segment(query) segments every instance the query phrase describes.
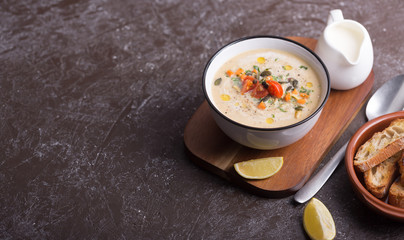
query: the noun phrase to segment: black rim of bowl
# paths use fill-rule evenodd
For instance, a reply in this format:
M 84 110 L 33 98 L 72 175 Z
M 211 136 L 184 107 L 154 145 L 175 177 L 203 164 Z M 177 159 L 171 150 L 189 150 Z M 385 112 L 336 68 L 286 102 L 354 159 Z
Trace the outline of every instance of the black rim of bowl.
M 266 131 L 277 131 L 285 129 L 289 129 L 302 124 L 308 121 L 318 114 L 323 108 L 328 99 L 330 92 L 330 83 L 329 74 L 327 69 L 325 65 L 318 55 L 313 52 L 312 50 L 300 43 L 290 39 L 282 37 L 269 35 L 258 35 L 256 36 L 250 36 L 238 39 L 227 44 L 222 47 L 215 53 L 213 55 L 209 60 L 204 69 L 202 80 L 202 86 L 205 98 L 212 109 L 227 121 L 228 121 L 238 126 L 246 128 L 253 130 Z M 300 121 L 293 124 L 281 127 L 275 128 L 265 128 L 255 127 L 243 124 L 235 121 L 231 119 L 222 113 L 216 107 L 208 96 L 205 81 L 206 77 L 206 73 L 213 60 L 225 49 L 233 45 L 246 40 L 255 39 L 259 38 L 264 38 L 277 39 L 289 42 L 299 46 L 304 49 L 309 53 L 313 55 L 322 66 L 326 75 L 327 85 L 327 91 L 325 96 L 321 104 L 317 108 L 314 112 L 304 119 Z

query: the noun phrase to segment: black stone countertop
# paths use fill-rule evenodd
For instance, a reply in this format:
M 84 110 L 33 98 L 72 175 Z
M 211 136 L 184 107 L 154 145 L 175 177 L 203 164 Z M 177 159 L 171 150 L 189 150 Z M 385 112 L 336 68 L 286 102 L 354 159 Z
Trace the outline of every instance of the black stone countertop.
M 183 131 L 188 120 L 204 100 L 201 85 L 202 71 L 210 56 L 224 44 L 241 37 L 255 35 L 303 36 L 317 39 L 325 26 L 329 10 L 337 8 L 342 10 L 345 17 L 359 21 L 368 29 L 373 42 L 375 59 L 374 63 L 375 81 L 372 92 L 393 76 L 403 73 L 404 2 L 400 0 L 385 1 L 299 1 L 214 1 L 158 0 L 154 1 L 112 0 L 83 0 L 17 1 L 5 0 L 0 3 L 0 239 L 281 239 L 307 239 L 302 224 L 302 215 L 305 204 L 294 204 L 292 196 L 279 199 L 273 199 L 256 196 L 194 165 L 187 156 L 183 142 Z M 316 196 L 329 208 L 335 220 L 338 239 L 404 239 L 404 225 L 385 218 L 368 209 L 354 194 L 342 164 Z M 323 161 L 328 161 L 344 142 L 367 120 L 362 108 L 349 127 Z

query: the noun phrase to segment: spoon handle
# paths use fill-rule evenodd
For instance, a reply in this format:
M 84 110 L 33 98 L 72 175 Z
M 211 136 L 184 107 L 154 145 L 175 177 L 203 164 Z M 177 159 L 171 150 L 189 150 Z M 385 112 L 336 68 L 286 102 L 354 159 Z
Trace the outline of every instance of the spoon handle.
M 320 171 L 300 189 L 294 196 L 295 201 L 300 202 L 298 203 L 303 203 L 307 201 L 313 197 L 320 189 L 325 183 L 334 171 L 343 158 L 348 144 L 348 142 L 342 146 L 338 151 Z

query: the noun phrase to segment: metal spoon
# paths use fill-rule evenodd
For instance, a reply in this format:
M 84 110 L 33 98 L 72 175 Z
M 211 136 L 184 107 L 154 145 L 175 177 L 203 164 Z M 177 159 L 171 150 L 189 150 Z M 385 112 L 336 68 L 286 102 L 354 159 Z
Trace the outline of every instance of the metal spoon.
M 404 75 L 399 75 L 388 81 L 378 89 L 367 103 L 366 114 L 368 121 L 380 116 L 393 112 L 404 110 Z M 296 202 L 303 203 L 312 198 L 325 183 L 344 157 L 348 142 L 346 142 L 321 170 L 296 193 L 294 197 Z

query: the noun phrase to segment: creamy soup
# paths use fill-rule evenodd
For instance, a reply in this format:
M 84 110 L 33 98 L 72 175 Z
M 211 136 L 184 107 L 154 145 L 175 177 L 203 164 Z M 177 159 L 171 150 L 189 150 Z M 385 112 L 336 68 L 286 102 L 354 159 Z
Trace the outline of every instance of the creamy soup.
M 321 85 L 318 77 L 315 71 L 307 62 L 292 54 L 282 51 L 270 49 L 260 49 L 243 53 L 231 59 L 222 66 L 216 74 L 212 86 L 212 92 L 214 104 L 224 115 L 237 122 L 250 126 L 264 128 L 271 128 L 280 127 L 292 124 L 302 120 L 312 114 L 316 109 L 320 103 L 320 93 Z

